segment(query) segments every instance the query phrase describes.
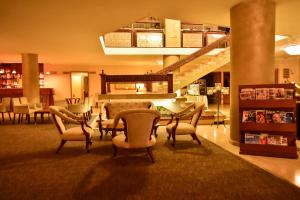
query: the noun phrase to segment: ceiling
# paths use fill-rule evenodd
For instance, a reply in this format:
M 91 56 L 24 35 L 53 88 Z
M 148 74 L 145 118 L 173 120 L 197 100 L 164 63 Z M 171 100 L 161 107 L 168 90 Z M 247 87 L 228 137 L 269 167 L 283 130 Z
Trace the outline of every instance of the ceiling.
M 168 18 L 175 19 L 179 19 L 184 22 L 197 23 L 208 23 L 229 26 L 230 8 L 241 0 L 193 0 L 189 1 L 183 0 L 167 0 L 163 1 L 159 0 L 144 1 L 138 0 L 100 0 L 96 1 L 64 0 L 0 0 L 0 62 L 16 62 L 20 61 L 20 53 L 35 53 L 39 54 L 39 61 L 51 64 L 80 65 L 108 65 L 112 66 L 129 65 L 158 65 L 161 56 L 105 56 L 100 46 L 98 37 L 103 34 L 115 30 L 120 27 L 147 16 L 154 16 L 161 19 Z M 276 0 L 277 5 L 276 12 L 276 34 L 286 35 L 296 37 L 300 35 L 300 28 L 299 24 L 300 18 L 300 0 Z

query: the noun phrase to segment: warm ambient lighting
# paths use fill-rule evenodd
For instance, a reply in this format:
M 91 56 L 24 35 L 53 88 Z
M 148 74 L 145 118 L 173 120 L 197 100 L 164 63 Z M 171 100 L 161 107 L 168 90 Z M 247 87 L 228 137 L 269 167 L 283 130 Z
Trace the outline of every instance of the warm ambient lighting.
M 217 39 L 219 39 L 225 36 L 224 34 L 210 34 L 211 36 Z
M 275 42 L 288 38 L 287 36 L 277 35 L 275 35 Z
M 285 48 L 284 49 L 285 52 L 290 55 L 300 55 L 300 45 L 293 45 L 289 46 Z
M 16 71 L 14 70 L 13 69 L 12 74 L 16 74 Z
M 47 70 L 46 75 L 50 75 L 50 72 L 48 71 Z

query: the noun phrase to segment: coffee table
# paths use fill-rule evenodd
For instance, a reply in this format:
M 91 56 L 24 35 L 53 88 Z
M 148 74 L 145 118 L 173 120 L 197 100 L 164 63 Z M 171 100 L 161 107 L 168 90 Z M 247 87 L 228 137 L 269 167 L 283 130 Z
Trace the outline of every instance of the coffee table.
M 103 137 L 103 132 L 104 130 L 107 134 L 110 130 L 112 133 L 112 137 L 114 137 L 116 133 L 116 131 L 124 131 L 124 125 L 121 123 L 120 122 L 117 126 L 117 127 L 114 128 L 112 124 L 105 124 L 101 126 L 99 124 L 100 139 L 104 138 Z M 101 120 L 97 120 L 98 124 L 102 123 L 101 122 Z M 100 128 L 101 127 L 103 128 Z

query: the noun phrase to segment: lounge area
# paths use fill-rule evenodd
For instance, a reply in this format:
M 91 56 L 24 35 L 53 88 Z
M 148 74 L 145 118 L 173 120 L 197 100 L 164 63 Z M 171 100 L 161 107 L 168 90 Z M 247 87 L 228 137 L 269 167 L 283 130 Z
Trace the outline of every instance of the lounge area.
M 11 1 L 3 0 L 0 9 L 0 200 L 35 199 L 180 199 L 242 199 L 299 200 L 300 193 L 300 26 L 298 26 L 300 1 L 263 0 L 161 1 L 99 1 L 79 2 L 63 0 L 57 2 L 48 0 L 38 1 Z

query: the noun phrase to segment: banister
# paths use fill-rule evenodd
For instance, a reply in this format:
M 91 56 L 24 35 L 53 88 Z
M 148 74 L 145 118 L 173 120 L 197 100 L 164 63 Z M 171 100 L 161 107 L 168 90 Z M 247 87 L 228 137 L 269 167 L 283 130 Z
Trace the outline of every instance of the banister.
M 214 49 L 219 47 L 224 44 L 230 40 L 230 35 L 227 35 L 215 41 L 209 45 L 204 47 L 188 56 L 185 58 L 155 73 L 158 74 L 166 74 L 171 72 L 179 68 L 185 64 L 205 54 Z

